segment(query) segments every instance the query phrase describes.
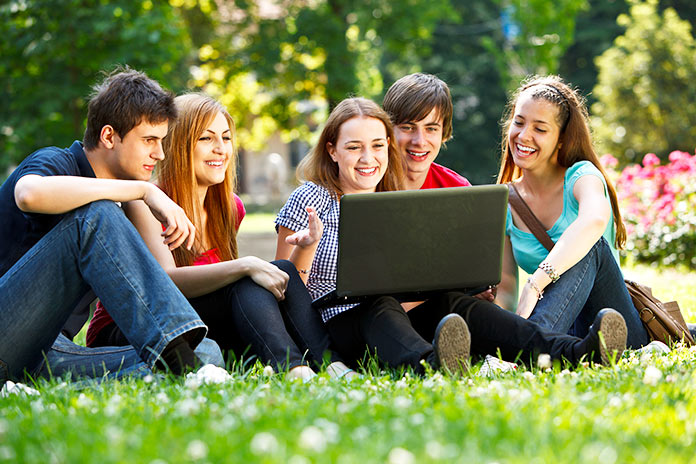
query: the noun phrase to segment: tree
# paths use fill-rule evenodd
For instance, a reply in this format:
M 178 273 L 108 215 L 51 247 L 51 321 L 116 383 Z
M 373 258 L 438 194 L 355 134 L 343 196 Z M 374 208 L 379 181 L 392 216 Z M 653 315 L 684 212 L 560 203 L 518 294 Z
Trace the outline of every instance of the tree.
M 616 19 L 620 14 L 628 12 L 628 5 L 625 0 L 589 0 L 589 8 L 579 13 L 576 20 L 575 38 L 572 45 L 567 49 L 560 62 L 559 74 L 570 81 L 583 95 L 587 96 L 589 104 L 594 103 L 594 96 L 591 92 L 597 82 L 597 70 L 594 59 L 611 46 L 615 38 L 623 33 L 623 29 L 617 24 Z
M 617 22 L 626 29 L 624 34 L 616 38 L 613 46 L 597 58 L 598 83 L 594 90 L 597 101 L 592 107 L 596 138 L 601 148 L 612 153 L 623 163 L 638 161 L 645 153 L 653 152 L 664 158 L 672 150 L 693 151 L 696 141 L 696 112 L 691 102 L 696 101 L 696 80 L 692 75 L 696 65 L 696 45 L 688 22 L 680 19 L 675 10 L 667 7 L 661 15 L 657 8 L 657 0 L 631 0 L 630 15 L 620 15 Z
M 579 12 L 588 7 L 587 0 L 557 0 L 552 2 L 548 0 L 495 0 L 501 7 L 501 23 L 505 39 L 502 49 L 491 39 L 485 38 L 483 43 L 494 57 L 507 89 L 517 88 L 521 79 L 531 74 L 548 74 L 557 72 L 560 60 L 567 48 L 573 43 L 576 17 Z
M 67 146 L 82 134 L 86 113 L 86 101 L 90 86 L 101 79 L 100 70 L 112 70 L 117 64 L 127 64 L 136 69 L 144 71 L 167 87 L 178 91 L 185 86 L 188 75 L 188 59 L 191 49 L 185 25 L 176 9 L 163 0 L 122 1 L 76 0 L 25 0 L 8 2 L 0 8 L 0 99 L 3 103 L 0 115 L 0 170 L 17 163 L 37 148 L 48 145 Z
M 240 139 L 254 133 L 259 137 L 276 128 L 283 129 L 286 140 L 310 137 L 310 133 L 325 116 L 328 109 L 344 98 L 356 94 L 371 98 L 379 96 L 383 90 L 382 69 L 415 70 L 420 59 L 428 54 L 432 31 L 438 19 L 454 14 L 447 0 L 369 0 L 358 3 L 346 0 L 284 0 L 272 4 L 250 1 L 227 2 L 218 0 L 216 4 L 216 37 L 200 48 L 201 63 L 193 83 L 222 99 L 249 110 L 246 114 L 236 114 L 240 119 Z M 233 95 L 227 84 L 233 76 L 244 76 L 249 93 Z M 390 57 L 389 63 L 384 63 L 383 57 Z
M 504 43 L 504 37 L 500 22 L 500 8 L 488 1 L 455 0 L 453 6 L 459 15 L 440 21 L 435 29 L 431 55 L 422 60 L 421 71 L 437 75 L 446 82 L 450 88 L 454 105 L 453 124 L 453 137 L 439 155 L 438 161 L 466 176 L 473 183 L 489 183 L 494 182 L 500 156 L 500 127 L 499 122 L 506 100 L 505 86 L 500 72 L 486 47 L 482 43 L 483 37 L 501 49 Z M 395 75 L 385 87 L 402 75 Z

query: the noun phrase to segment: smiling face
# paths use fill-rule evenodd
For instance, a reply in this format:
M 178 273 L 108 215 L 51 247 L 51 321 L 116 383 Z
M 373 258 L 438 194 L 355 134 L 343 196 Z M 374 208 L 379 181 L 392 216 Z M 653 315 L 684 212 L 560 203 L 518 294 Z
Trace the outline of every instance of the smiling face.
M 110 126 L 105 126 L 101 131 L 108 138 L 107 142 L 110 149 L 104 161 L 103 169 L 99 168 L 95 169 L 98 177 L 112 178 L 116 179 L 149 180 L 158 162 L 165 158 L 162 147 L 162 140 L 167 134 L 168 122 L 153 124 L 143 121 L 128 132 L 123 138 L 116 134 Z
M 206 188 L 223 182 L 225 178 L 226 173 L 233 151 L 231 130 L 228 122 L 223 113 L 218 112 L 210 124 L 199 137 L 194 146 L 193 159 L 193 164 L 198 186 Z
M 407 175 L 410 180 L 420 180 L 420 185 L 424 182 L 431 165 L 439 153 L 443 139 L 443 122 L 437 107 L 433 108 L 426 117 L 418 121 L 408 121 L 395 126 L 394 131 L 397 147 L 407 166 Z
M 533 169 L 539 167 L 545 167 L 550 164 L 557 164 L 557 156 L 560 146 L 559 142 L 560 128 L 558 121 L 558 108 L 552 103 L 540 98 L 534 99 L 531 95 L 523 93 L 518 99 L 508 133 L 508 145 L 515 164 L 522 169 Z
M 345 121 L 340 127 L 337 139 L 335 144 L 327 143 L 327 150 L 332 160 L 338 164 L 339 185 L 343 193 L 355 193 L 374 192 L 385 173 L 388 165 L 388 153 L 389 141 L 384 124 L 378 119 L 370 117 L 361 117 L 357 116 Z

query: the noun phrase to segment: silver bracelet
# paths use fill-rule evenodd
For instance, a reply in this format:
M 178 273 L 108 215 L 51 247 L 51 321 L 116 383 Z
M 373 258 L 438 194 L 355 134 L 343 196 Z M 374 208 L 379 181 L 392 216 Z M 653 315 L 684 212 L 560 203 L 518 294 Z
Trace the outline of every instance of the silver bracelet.
M 542 270 L 548 275 L 552 282 L 553 283 L 557 282 L 559 280 L 560 276 L 552 265 L 546 261 L 544 261 L 539 264 L 538 268 Z
M 544 291 L 539 289 L 538 285 L 537 285 L 532 276 L 530 276 L 527 281 L 535 291 L 537 294 L 537 299 L 539 300 L 543 299 L 543 295 Z

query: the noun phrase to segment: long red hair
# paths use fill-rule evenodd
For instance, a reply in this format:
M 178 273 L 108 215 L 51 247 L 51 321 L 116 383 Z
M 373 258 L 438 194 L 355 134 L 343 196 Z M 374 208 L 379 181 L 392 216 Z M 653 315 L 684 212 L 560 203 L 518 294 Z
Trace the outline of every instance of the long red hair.
M 176 121 L 170 124 L 167 136 L 163 140 L 165 159 L 161 163 L 158 173 L 158 184 L 171 199 L 182 207 L 197 229 L 196 242 L 191 252 L 183 247 L 176 248 L 173 253 L 177 267 L 191 265 L 197 254 L 204 252 L 206 247 L 217 248 L 221 260 L 237 259 L 238 255 L 236 236 L 237 214 L 236 205 L 233 199 L 233 191 L 236 181 L 237 152 L 233 150 L 224 181 L 208 188 L 203 207 L 207 215 L 205 230 L 201 229 L 203 213 L 199 204 L 195 199 L 197 183 L 193 162 L 194 148 L 199 138 L 218 114 L 222 113 L 228 122 L 231 130 L 233 146 L 235 130 L 234 122 L 228 112 L 219 102 L 207 95 L 200 93 L 193 93 L 180 96 L 175 99 L 178 115 Z

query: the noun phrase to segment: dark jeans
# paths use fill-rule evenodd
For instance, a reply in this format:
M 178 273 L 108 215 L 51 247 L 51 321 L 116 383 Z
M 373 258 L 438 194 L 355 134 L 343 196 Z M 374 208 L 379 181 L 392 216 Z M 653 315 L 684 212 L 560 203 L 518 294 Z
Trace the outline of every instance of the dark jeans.
M 431 342 L 425 340 L 414 328 L 406 313 L 397 300 L 389 296 L 382 296 L 354 307 L 331 318 L 326 324 L 334 345 L 343 358 L 353 364 L 364 357 L 366 349 L 372 354 L 377 356 L 379 360 L 392 367 L 409 366 L 419 373 L 424 372 L 420 361 L 427 358 L 434 351 Z
M 381 361 L 391 366 L 410 366 L 417 372 L 423 371 L 420 361 L 428 358 L 433 349 L 431 342 L 438 324 L 443 317 L 451 313 L 457 313 L 465 319 L 471 334 L 471 353 L 480 356 L 500 354 L 506 361 L 535 362 L 539 354 L 546 353 L 553 359 L 566 359 L 575 364 L 587 351 L 588 345 L 578 338 L 570 335 L 548 332 L 535 323 L 504 310 L 493 304 L 459 292 L 449 292 L 430 299 L 406 313 L 394 297 L 381 297 L 350 309 L 334 317 L 326 323 L 336 348 L 343 357 L 353 362 L 363 357 L 366 349 L 371 353 L 376 354 Z
M 484 356 L 488 354 L 498 357 L 498 353 L 506 361 L 535 362 L 539 354 L 544 353 L 549 354 L 552 359 L 566 359 L 575 364 L 586 353 L 580 339 L 573 336 L 547 331 L 537 324 L 500 308 L 496 305 L 459 292 L 448 292 L 431 299 L 414 308 L 407 313 L 412 325 L 423 338 L 431 339 L 441 318 L 450 313 L 457 313 L 467 322 L 471 335 L 471 355 Z
M 258 355 L 260 360 L 281 370 L 288 369 L 301 365 L 321 366 L 325 354 L 329 349 L 330 339 L 318 312 L 311 305 L 311 298 L 294 265 L 285 259 L 271 262 L 290 276 L 284 300 L 278 302 L 272 293 L 257 284 L 250 278 L 244 278 L 214 292 L 189 300 L 209 329 L 209 337 L 217 342 L 223 351 L 231 350 L 237 353 L 243 353 L 250 346 L 252 354 Z M 329 353 L 330 361 L 338 360 L 334 355 Z

